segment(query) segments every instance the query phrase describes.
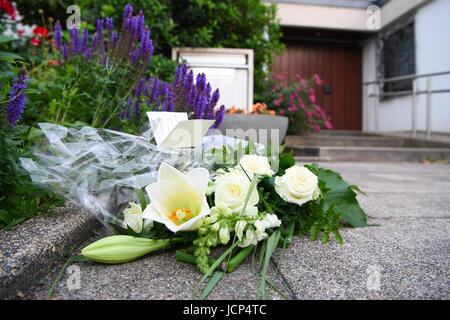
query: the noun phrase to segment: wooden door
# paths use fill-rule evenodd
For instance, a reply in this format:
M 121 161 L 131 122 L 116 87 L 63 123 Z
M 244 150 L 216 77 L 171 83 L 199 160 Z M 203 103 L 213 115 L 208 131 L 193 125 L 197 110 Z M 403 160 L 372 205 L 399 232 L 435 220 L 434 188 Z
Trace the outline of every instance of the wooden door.
M 305 41 L 297 41 L 295 42 L 287 42 L 285 51 L 282 55 L 275 57 L 274 68 L 274 74 L 278 74 L 287 72 L 290 80 L 294 80 L 297 73 L 308 79 L 316 73 L 321 77 L 323 84 L 319 90 L 316 90 L 317 101 L 327 112 L 335 129 L 356 130 L 361 130 L 362 126 L 362 81 L 361 48 L 354 45 L 309 42 Z M 327 92 L 326 87 L 332 91 Z

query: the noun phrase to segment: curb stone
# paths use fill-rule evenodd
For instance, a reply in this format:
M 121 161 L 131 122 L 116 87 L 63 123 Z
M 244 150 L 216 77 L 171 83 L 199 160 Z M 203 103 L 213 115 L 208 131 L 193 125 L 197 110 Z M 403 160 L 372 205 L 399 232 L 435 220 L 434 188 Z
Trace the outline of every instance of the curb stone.
M 70 204 L 63 208 L 57 208 L 55 213 L 35 217 L 8 231 L 0 231 L 0 299 L 12 299 L 20 297 L 21 290 L 25 290 L 45 277 L 53 268 L 66 260 L 69 251 L 92 235 L 93 229 L 102 227 L 101 225 L 92 213 L 85 209 Z

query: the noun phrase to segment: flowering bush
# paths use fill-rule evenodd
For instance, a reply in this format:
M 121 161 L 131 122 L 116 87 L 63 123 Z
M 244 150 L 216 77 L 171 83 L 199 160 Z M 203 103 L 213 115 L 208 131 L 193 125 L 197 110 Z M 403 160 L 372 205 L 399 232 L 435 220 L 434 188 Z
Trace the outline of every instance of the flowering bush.
M 17 125 L 22 116 L 27 99 L 25 92 L 26 92 L 29 77 L 25 69 L 21 68 L 16 77 L 13 80 L 10 88 L 7 83 L 0 88 L 0 152 L 2 155 L 0 162 L 0 229 L 8 229 L 34 215 L 38 213 L 45 212 L 52 206 L 57 204 L 61 204 L 61 201 L 53 195 L 34 185 L 32 183 L 28 174 L 19 164 L 19 157 L 29 157 L 30 153 L 28 149 L 27 138 L 30 131 L 30 127 L 23 125 Z
M 68 125 L 75 123 L 80 125 L 88 124 L 94 127 L 105 127 L 117 129 L 136 134 L 145 123 L 145 111 L 187 111 L 192 118 L 216 119 L 216 126 L 220 123 L 225 108 L 214 109 L 219 97 L 218 89 L 214 93 L 204 74 L 198 75 L 195 83 L 193 72 L 188 73 L 186 65 L 179 65 L 175 73 L 175 80 L 170 83 L 162 80 L 157 76 L 149 74 L 148 68 L 152 60 L 154 50 L 149 29 L 146 25 L 142 11 L 133 17 L 133 8 L 129 3 L 125 8 L 119 32 L 114 31 L 115 22 L 112 18 L 98 19 L 95 32 L 91 35 L 87 26 L 82 30 L 71 28 L 68 42 L 63 41 L 63 30 L 58 20 L 54 27 L 54 46 L 58 53 L 57 62 L 52 60 L 46 68 L 56 71 L 53 77 L 48 78 L 46 83 L 39 88 L 48 96 L 43 99 L 51 102 L 40 105 L 44 110 L 38 120 L 58 123 Z
M 322 83 L 320 77 L 316 74 L 313 78 L 306 80 L 297 74 L 296 77 L 298 81 L 289 83 L 286 75 L 277 75 L 274 79 L 270 80 L 269 85 L 270 90 L 266 94 L 269 109 L 273 110 L 280 115 L 288 116 L 290 120 L 288 131 L 289 134 L 297 134 L 310 131 L 319 131 L 324 128 L 329 129 L 333 128 L 330 119 L 323 108 L 317 104 L 315 92 L 315 86 L 320 86 Z

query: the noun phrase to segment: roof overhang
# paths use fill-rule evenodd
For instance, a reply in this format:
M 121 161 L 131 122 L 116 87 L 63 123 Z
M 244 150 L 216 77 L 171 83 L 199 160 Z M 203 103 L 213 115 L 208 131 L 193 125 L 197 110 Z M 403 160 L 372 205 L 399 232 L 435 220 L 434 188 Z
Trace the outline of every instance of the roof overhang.
M 317 5 L 291 3 L 277 2 L 277 16 L 280 20 L 281 26 L 288 27 L 300 27 L 326 29 L 332 29 L 363 32 L 377 32 L 379 29 L 368 28 L 368 20 L 373 12 L 366 9 Z M 392 0 L 379 9 L 380 27 L 383 28 L 403 15 L 430 1 L 431 0 Z M 274 3 L 265 1 L 265 4 L 269 5 Z

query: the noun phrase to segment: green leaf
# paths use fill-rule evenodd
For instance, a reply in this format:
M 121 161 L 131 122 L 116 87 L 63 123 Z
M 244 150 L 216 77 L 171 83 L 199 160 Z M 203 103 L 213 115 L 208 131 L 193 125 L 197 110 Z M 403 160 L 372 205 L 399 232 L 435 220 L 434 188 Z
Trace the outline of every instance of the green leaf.
M 216 285 L 218 283 L 225 273 L 226 272 L 220 271 L 216 271 L 214 275 L 213 275 L 202 293 L 199 298 L 199 300 L 204 300 L 214 288 Z
M 14 53 L 7 52 L 1 51 L 0 52 L 0 59 L 3 60 L 12 59 L 19 60 L 23 60 L 25 59 L 21 56 Z
M 345 182 L 341 175 L 331 170 L 326 170 L 320 167 L 318 176 L 320 180 L 324 181 L 329 189 L 324 195 L 325 205 L 325 210 L 326 210 L 333 205 L 335 206 L 335 211 L 341 213 L 343 219 L 355 227 L 363 227 L 368 226 L 365 213 L 360 206 L 356 198 L 356 194 L 353 190 L 352 186 Z
M 0 44 L 3 43 L 5 43 L 15 40 L 14 38 L 1 34 L 0 35 Z
M 135 191 L 139 200 L 141 207 L 142 211 L 144 211 L 147 205 L 147 204 L 144 192 L 143 193 L 142 189 L 135 189 Z
M 274 252 L 277 246 L 281 236 L 280 232 L 278 230 L 272 234 L 266 241 L 267 241 L 267 245 L 264 259 L 264 263 L 262 273 L 260 285 L 258 290 L 257 297 L 262 297 L 263 300 L 266 300 L 266 278 L 268 267 L 270 260 L 270 259 Z

